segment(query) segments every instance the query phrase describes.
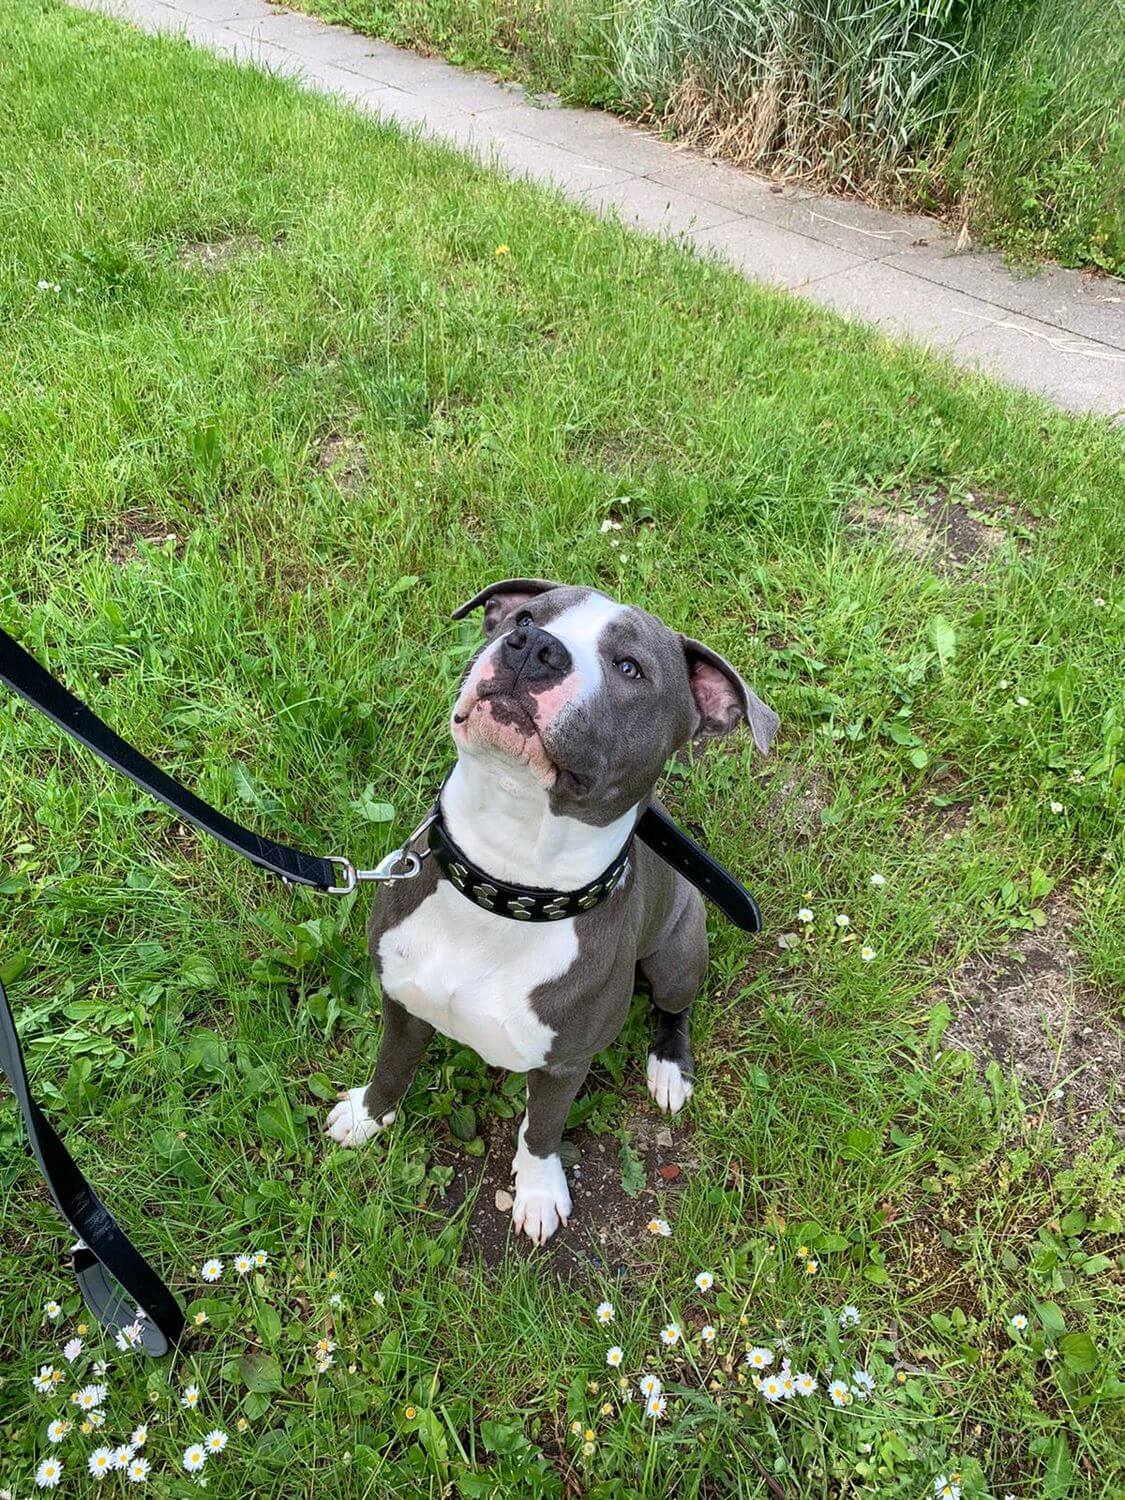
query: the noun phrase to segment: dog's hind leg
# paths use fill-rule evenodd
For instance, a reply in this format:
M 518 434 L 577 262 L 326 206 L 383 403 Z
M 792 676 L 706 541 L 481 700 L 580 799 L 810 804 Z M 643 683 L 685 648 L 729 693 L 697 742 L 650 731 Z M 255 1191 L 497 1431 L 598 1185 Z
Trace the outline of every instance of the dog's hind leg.
M 638 962 L 638 969 L 649 991 L 654 1009 L 654 1034 L 648 1058 L 647 1083 L 651 1095 L 662 1110 L 677 1114 L 693 1091 L 694 1066 L 690 1038 L 690 1009 L 699 991 L 706 969 L 708 953 L 705 911 L 701 897 L 684 886 L 683 897 L 652 952 Z

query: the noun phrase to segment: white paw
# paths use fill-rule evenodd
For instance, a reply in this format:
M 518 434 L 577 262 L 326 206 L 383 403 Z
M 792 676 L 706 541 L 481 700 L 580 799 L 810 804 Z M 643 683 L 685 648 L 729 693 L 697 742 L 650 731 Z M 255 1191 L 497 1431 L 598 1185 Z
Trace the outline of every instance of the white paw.
M 347 1148 L 356 1148 L 395 1120 L 395 1110 L 388 1111 L 378 1121 L 369 1114 L 364 1104 L 365 1088 L 353 1088 L 340 1096 L 340 1100 L 329 1113 L 324 1131 L 341 1146 Z
M 543 1245 L 558 1230 L 560 1223 L 566 1225 L 573 1207 L 563 1166 L 559 1156 L 537 1157 L 525 1149 L 524 1141 L 525 1123 L 520 1132 L 518 1149 L 513 1163 L 516 1187 L 513 1209 L 513 1225 L 517 1233 L 524 1232 L 536 1245 Z
M 693 1093 L 693 1084 L 674 1060 L 657 1058 L 654 1053 L 648 1056 L 647 1081 L 649 1092 L 661 1110 L 675 1114 L 680 1110 Z

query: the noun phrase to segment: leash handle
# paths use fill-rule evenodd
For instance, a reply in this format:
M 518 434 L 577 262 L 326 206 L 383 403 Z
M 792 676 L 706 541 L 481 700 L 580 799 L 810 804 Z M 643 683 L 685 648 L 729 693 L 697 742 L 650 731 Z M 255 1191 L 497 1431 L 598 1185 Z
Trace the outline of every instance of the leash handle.
M 94 1318 L 112 1332 L 140 1323 L 140 1343 L 154 1358 L 165 1355 L 178 1343 L 185 1325 L 184 1313 L 173 1293 L 133 1245 L 80 1170 L 30 1092 L 22 1051 L 7 996 L 0 982 L 0 1065 L 19 1104 L 31 1149 L 58 1210 L 79 1239 L 72 1251 L 72 1268 L 84 1300 Z M 136 1308 L 144 1309 L 145 1317 L 137 1320 Z
M 354 888 L 356 873 L 348 860 L 335 856 L 324 859 L 262 836 L 238 824 L 165 773 L 110 728 L 47 671 L 9 634 L 0 628 L 0 680 L 57 725 L 182 818 L 256 864 L 290 882 L 341 895 Z

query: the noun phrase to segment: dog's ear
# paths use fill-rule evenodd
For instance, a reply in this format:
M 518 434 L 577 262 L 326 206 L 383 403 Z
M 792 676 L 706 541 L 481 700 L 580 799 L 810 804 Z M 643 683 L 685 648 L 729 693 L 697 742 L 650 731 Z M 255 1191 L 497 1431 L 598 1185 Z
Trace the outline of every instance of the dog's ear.
M 483 630 L 486 637 L 490 636 L 501 622 L 513 609 L 545 592 L 558 588 L 559 584 L 539 579 L 510 579 L 491 584 L 457 608 L 450 618 L 460 620 L 478 608 L 484 608 Z
M 682 638 L 691 689 L 697 712 L 696 737 L 720 737 L 729 733 L 741 722 L 749 723 L 758 751 L 766 755 L 780 723 L 777 714 L 756 696 L 733 667 L 724 658 L 700 643 L 687 637 Z

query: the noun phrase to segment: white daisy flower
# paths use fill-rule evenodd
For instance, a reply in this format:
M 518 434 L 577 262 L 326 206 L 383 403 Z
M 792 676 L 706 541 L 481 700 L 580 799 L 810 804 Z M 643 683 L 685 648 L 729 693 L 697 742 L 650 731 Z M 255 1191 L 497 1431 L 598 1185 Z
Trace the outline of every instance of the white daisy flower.
M 834 1380 L 827 1389 L 834 1406 L 839 1407 L 845 1407 L 851 1404 L 854 1398 L 852 1393 L 846 1382 L 841 1380 Z
M 57 1371 L 52 1365 L 42 1365 L 37 1375 L 32 1377 L 33 1388 L 40 1393 L 48 1393 L 55 1387 Z
M 714 1341 L 716 1337 L 716 1330 L 713 1326 L 708 1324 L 703 1326 L 700 1331 L 700 1340 L 705 1343 L 710 1343 Z
M 228 1435 L 221 1429 L 214 1429 L 203 1438 L 204 1446 L 209 1453 L 221 1453 L 228 1444 Z
M 135 1429 L 131 1435 L 130 1441 L 133 1446 L 137 1447 L 141 1447 L 146 1443 L 148 1434 L 146 1425 L 142 1424 Z
M 766 1369 L 772 1364 L 774 1357 L 773 1351 L 763 1347 L 752 1347 L 745 1356 L 745 1363 L 754 1369 L 759 1370 Z
M 645 1416 L 652 1419 L 658 1419 L 664 1416 L 667 1408 L 667 1399 L 663 1394 L 656 1393 L 648 1396 L 645 1407 Z
M 809 1372 L 802 1372 L 796 1375 L 795 1380 L 797 1394 L 803 1397 L 807 1397 L 815 1394 L 817 1387 L 817 1380 Z
M 381 1308 L 385 1306 L 385 1294 L 381 1291 L 376 1291 L 372 1296 L 372 1300 Z
M 1027 697 L 1021 695 L 1016 697 L 1015 702 L 1020 708 L 1029 706 L 1029 701 Z
M 960 1494 L 960 1486 L 952 1479 L 940 1474 L 934 1481 L 934 1491 L 939 1500 L 959 1500 Z
M 77 1359 L 81 1352 L 83 1347 L 83 1339 L 76 1337 L 70 1340 L 65 1344 L 62 1352 L 64 1357 L 68 1362 L 72 1363 Z
M 668 1220 L 661 1218 L 652 1218 L 646 1226 L 647 1230 L 650 1234 L 664 1237 L 668 1237 L 672 1234 L 672 1230 Z
M 874 948 L 869 945 L 865 945 L 860 949 L 861 959 L 866 963 L 870 963 L 876 956 Z
M 1098 596 L 1093 599 L 1094 606 L 1098 608 L 1104 608 L 1106 605 L 1106 601 L 1104 597 Z
M 844 929 L 850 926 L 850 917 L 844 913 L 838 913 L 835 918 L 835 923 L 840 929 Z
M 333 1293 L 328 1300 L 328 1305 L 334 1308 L 338 1308 L 342 1307 L 342 1296 L 338 1293 Z
M 111 1462 L 114 1469 L 119 1470 L 125 1470 L 133 1459 L 135 1455 L 135 1450 L 131 1444 L 123 1444 L 114 1449 L 111 1454 Z
M 137 1484 L 146 1482 L 150 1468 L 149 1461 L 143 1457 L 135 1457 L 128 1464 L 127 1472 L 130 1482 Z
M 40 279 L 37 283 L 37 290 L 41 292 L 51 292 L 58 293 L 62 290 L 60 284 L 46 280 Z
M 35 1473 L 35 1482 L 37 1486 L 44 1489 L 56 1487 L 60 1482 L 63 1470 L 62 1462 L 54 1458 L 47 1458 L 41 1462 Z
M 315 1352 L 318 1357 L 324 1357 L 333 1353 L 336 1347 L 335 1341 L 325 1335 L 316 1341 Z
M 70 1430 L 71 1426 L 69 1420 L 60 1418 L 50 1423 L 47 1430 L 48 1440 L 53 1444 L 61 1442 Z
M 105 1420 L 104 1412 L 97 1408 L 88 1412 L 85 1425 L 88 1425 L 92 1430 L 99 1429 L 104 1426 Z
M 254 1267 L 254 1261 L 253 1256 L 245 1254 L 240 1254 L 235 1257 L 233 1264 L 236 1271 L 240 1276 L 246 1276 Z
M 1052 814 L 1059 815 L 1064 811 L 1064 806 L 1061 802 L 1055 801 L 1050 801 L 1049 808 Z
M 98 1480 L 103 1479 L 113 1467 L 111 1451 L 107 1447 L 103 1446 L 94 1450 L 88 1457 L 87 1464 L 90 1474 Z
M 660 1332 L 661 1341 L 667 1346 L 673 1346 L 679 1341 L 681 1334 L 679 1326 L 675 1323 L 670 1323 L 662 1328 Z
M 198 1309 L 192 1316 L 193 1326 L 200 1327 L 207 1323 L 209 1319 L 207 1312 L 202 1309 Z
M 854 1393 L 864 1399 L 874 1392 L 876 1385 L 874 1378 L 864 1369 L 856 1369 L 852 1375 L 852 1388 Z
M 88 1412 L 102 1405 L 107 1394 L 104 1386 L 91 1384 L 72 1393 L 70 1400 L 82 1410 Z
M 182 1456 L 182 1466 L 188 1473 L 195 1473 L 202 1469 L 207 1457 L 204 1447 L 198 1443 L 187 1446 Z
M 123 1352 L 127 1352 L 141 1343 L 143 1331 L 139 1322 L 134 1322 L 118 1331 L 115 1338 L 116 1346 Z
M 622 523 L 610 517 L 606 517 L 601 523 L 600 530 L 603 533 L 613 530 L 622 530 Z
M 220 1279 L 223 1271 L 223 1262 L 219 1259 L 213 1258 L 205 1261 L 201 1269 L 201 1277 L 205 1282 L 214 1283 Z
M 1018 1332 L 1023 1332 L 1028 1327 L 1028 1320 L 1026 1316 L 1021 1313 L 1013 1315 L 1010 1321 L 1011 1327 Z
M 842 1310 L 839 1316 L 839 1324 L 842 1329 L 851 1326 L 858 1326 L 860 1319 L 860 1314 L 858 1309 L 854 1305 L 848 1304 Z
M 876 872 L 870 876 L 870 885 L 877 888 L 886 885 L 886 877 L 880 873 Z
M 764 1398 L 771 1402 L 776 1402 L 782 1399 L 784 1393 L 781 1379 L 775 1375 L 771 1375 L 762 1380 L 759 1389 Z
M 268 1252 L 260 1249 L 252 1252 L 252 1257 L 254 1265 L 257 1269 L 261 1269 L 265 1267 L 268 1262 Z
M 199 1389 L 197 1385 L 192 1384 L 184 1387 L 181 1397 L 181 1406 L 188 1409 L 193 1409 L 198 1405 L 199 1399 Z
M 317 1357 L 316 1367 L 319 1374 L 327 1373 L 334 1363 L 334 1354 L 327 1353 Z
M 639 1390 L 642 1396 L 649 1397 L 660 1394 L 662 1390 L 662 1383 L 656 1374 L 644 1374 L 638 1383 Z
M 787 1363 L 778 1377 L 781 1385 L 783 1399 L 792 1399 L 797 1393 L 796 1379 L 789 1369 Z
M 798 922 L 807 925 L 813 922 L 814 918 L 813 911 L 807 907 L 803 907 L 797 911 L 796 915 Z
M 106 1375 L 108 1371 L 108 1363 L 102 1359 L 94 1362 L 93 1369 L 93 1374 L 100 1379 Z
M 1009 681 L 1006 679 L 1000 679 L 998 686 L 1000 690 L 1007 690 L 1010 685 Z
M 611 1347 L 607 1350 L 606 1357 L 606 1365 L 611 1368 L 619 1368 L 623 1362 L 624 1352 L 621 1347 L 616 1345 Z
M 607 1325 L 613 1321 L 615 1310 L 613 1304 L 607 1301 L 603 1301 L 597 1307 L 595 1311 L 595 1315 L 599 1323 L 603 1325 Z
M 63 1310 L 60 1304 L 54 1300 L 49 1300 L 45 1305 L 45 1313 L 48 1319 L 52 1321 L 57 1321 L 62 1315 Z

